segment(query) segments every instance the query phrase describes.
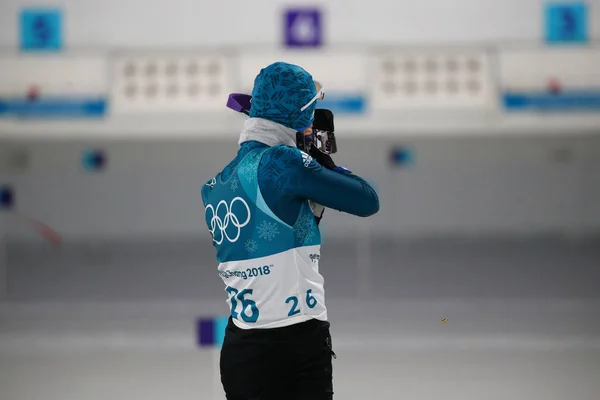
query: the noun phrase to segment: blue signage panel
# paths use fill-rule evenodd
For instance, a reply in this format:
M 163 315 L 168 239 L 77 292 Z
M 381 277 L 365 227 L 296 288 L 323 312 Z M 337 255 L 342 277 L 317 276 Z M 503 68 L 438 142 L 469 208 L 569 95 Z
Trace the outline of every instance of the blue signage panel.
M 315 8 L 295 8 L 286 10 L 284 17 L 284 42 L 287 47 L 320 47 L 323 43 L 323 35 L 322 14 L 320 10 Z
M 584 3 L 551 3 L 546 5 L 546 14 L 545 19 L 546 33 L 545 31 L 546 40 L 549 44 L 586 43 L 588 40 L 588 6 Z
M 535 111 L 558 112 L 574 111 L 589 112 L 596 112 L 600 111 L 600 90 L 589 90 L 585 91 L 568 91 L 558 94 L 541 92 L 537 93 L 505 93 L 503 96 L 504 108 L 510 111 Z
M 0 185 L 0 210 L 8 210 L 12 208 L 14 204 L 14 194 L 13 189 L 11 186 L 7 185 Z
M 324 99 L 317 102 L 317 108 L 322 108 L 331 110 L 335 115 L 348 114 L 362 114 L 366 113 L 367 103 L 365 96 L 360 93 L 331 93 L 327 92 Z
M 72 118 L 101 118 L 105 116 L 108 106 L 107 101 L 103 98 L 62 98 L 43 98 L 35 100 L 31 100 L 26 98 L 0 98 L 0 118 L 63 118 L 67 119 Z
M 223 344 L 225 333 L 229 318 L 228 316 L 218 316 L 220 317 L 206 318 L 201 318 L 197 320 L 197 327 L 196 331 L 197 337 L 197 344 L 201 347 L 219 347 Z
M 58 51 L 63 47 L 62 24 L 62 11 L 57 9 L 50 9 L 28 8 L 21 11 L 20 18 L 20 46 L 22 51 Z

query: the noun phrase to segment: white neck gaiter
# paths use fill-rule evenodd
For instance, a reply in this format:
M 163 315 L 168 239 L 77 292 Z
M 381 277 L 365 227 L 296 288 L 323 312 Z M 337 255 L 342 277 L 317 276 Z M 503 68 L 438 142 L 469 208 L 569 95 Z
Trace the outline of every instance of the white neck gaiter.
M 240 135 L 239 144 L 250 141 L 257 141 L 269 146 L 284 145 L 296 147 L 296 130 L 274 122 L 260 118 L 250 118 L 245 121 L 243 130 Z

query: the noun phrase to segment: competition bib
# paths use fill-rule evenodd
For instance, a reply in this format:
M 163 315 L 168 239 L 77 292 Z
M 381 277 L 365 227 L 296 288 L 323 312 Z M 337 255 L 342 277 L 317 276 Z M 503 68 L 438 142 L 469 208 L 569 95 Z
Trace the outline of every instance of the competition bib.
M 219 264 L 219 274 L 226 286 L 225 290 L 228 294 L 228 302 L 233 320 L 238 327 L 246 329 L 255 328 L 270 328 L 286 326 L 305 321 L 312 318 L 323 320 L 327 319 L 323 287 L 323 279 L 318 270 L 320 245 L 293 249 L 271 256 L 243 261 L 223 263 Z
M 323 278 L 319 272 L 320 246 L 320 233 L 308 201 L 302 205 L 296 222 L 292 225 L 287 224 L 279 219 L 266 204 L 259 188 L 257 170 L 262 156 L 269 148 L 250 151 L 238 165 L 232 176 L 223 181 L 219 175 L 207 183 L 203 189 L 203 196 L 205 203 L 205 219 L 217 252 L 219 274 L 224 282 L 233 321 L 241 329 L 282 327 L 312 319 L 327 320 L 327 313 L 324 299 Z

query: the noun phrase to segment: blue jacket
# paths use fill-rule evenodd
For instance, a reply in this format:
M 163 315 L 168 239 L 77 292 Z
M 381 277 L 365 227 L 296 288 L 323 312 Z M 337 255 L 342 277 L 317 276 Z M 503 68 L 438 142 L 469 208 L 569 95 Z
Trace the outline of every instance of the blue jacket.
M 325 305 L 324 279 L 319 270 L 321 239 L 320 232 L 309 204 L 309 199 L 325 207 L 364 217 L 372 215 L 379 210 L 378 196 L 371 186 L 361 178 L 349 172 L 338 172 L 325 169 L 310 156 L 292 145 L 293 130 L 271 122 L 256 119 L 248 121 L 240 139 L 241 145 L 237 155 L 224 169 L 202 187 L 202 196 L 205 207 L 205 221 L 211 233 L 219 264 L 218 271 L 224 283 L 233 322 L 242 329 L 283 327 L 312 319 L 327 321 L 327 309 Z
M 302 203 L 309 199 L 327 208 L 362 217 L 371 216 L 379 211 L 379 201 L 377 193 L 365 180 L 349 172 L 337 172 L 329 170 L 312 160 L 305 166 L 302 152 L 294 147 L 278 145 L 267 152 L 260 162 L 258 172 L 258 182 L 266 203 L 277 216 L 286 223 L 291 224 L 296 220 Z M 251 150 L 269 146 L 256 141 L 250 141 L 242 144 L 235 159 L 230 162 L 224 169 L 222 173 L 223 178 L 227 179 L 235 169 L 240 160 Z

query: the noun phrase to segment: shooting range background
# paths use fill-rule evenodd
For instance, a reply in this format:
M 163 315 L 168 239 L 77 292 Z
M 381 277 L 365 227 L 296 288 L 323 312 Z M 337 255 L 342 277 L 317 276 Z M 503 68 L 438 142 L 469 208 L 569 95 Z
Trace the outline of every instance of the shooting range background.
M 333 334 L 336 399 L 397 398 L 596 400 L 600 339 L 600 120 L 597 108 L 578 109 L 564 98 L 600 93 L 597 1 L 588 1 L 586 41 L 555 44 L 548 40 L 547 3 L 540 1 L 481 1 L 373 2 L 351 6 L 336 0 L 319 5 L 321 45 L 315 48 L 284 49 L 285 36 L 296 32 L 284 26 L 286 10 L 316 5 L 265 1 L 212 4 L 185 1 L 159 2 L 71 1 L 37 3 L 35 8 L 59 9 L 63 25 L 60 52 L 19 50 L 22 9 L 32 7 L 23 1 L 2 1 L 0 11 L 0 115 L 0 186 L 11 193 L 13 207 L 0 210 L 0 396 L 3 400 L 222 399 L 218 377 L 218 348 L 198 348 L 196 319 L 228 314 L 209 234 L 204 226 L 200 187 L 234 156 L 244 117 L 224 108 L 228 92 L 248 92 L 259 69 L 278 58 L 300 63 L 326 84 L 330 107 L 336 106 L 337 162 L 372 181 L 380 196 L 381 212 L 366 220 L 326 210 L 322 227 L 324 241 L 321 261 Z M 58 104 L 60 96 L 84 104 L 75 116 L 7 114 L 5 105 Z M 35 217 L 61 233 L 61 248 L 54 247 L 18 213 Z M 506 101 L 509 94 L 526 98 L 536 109 Z

